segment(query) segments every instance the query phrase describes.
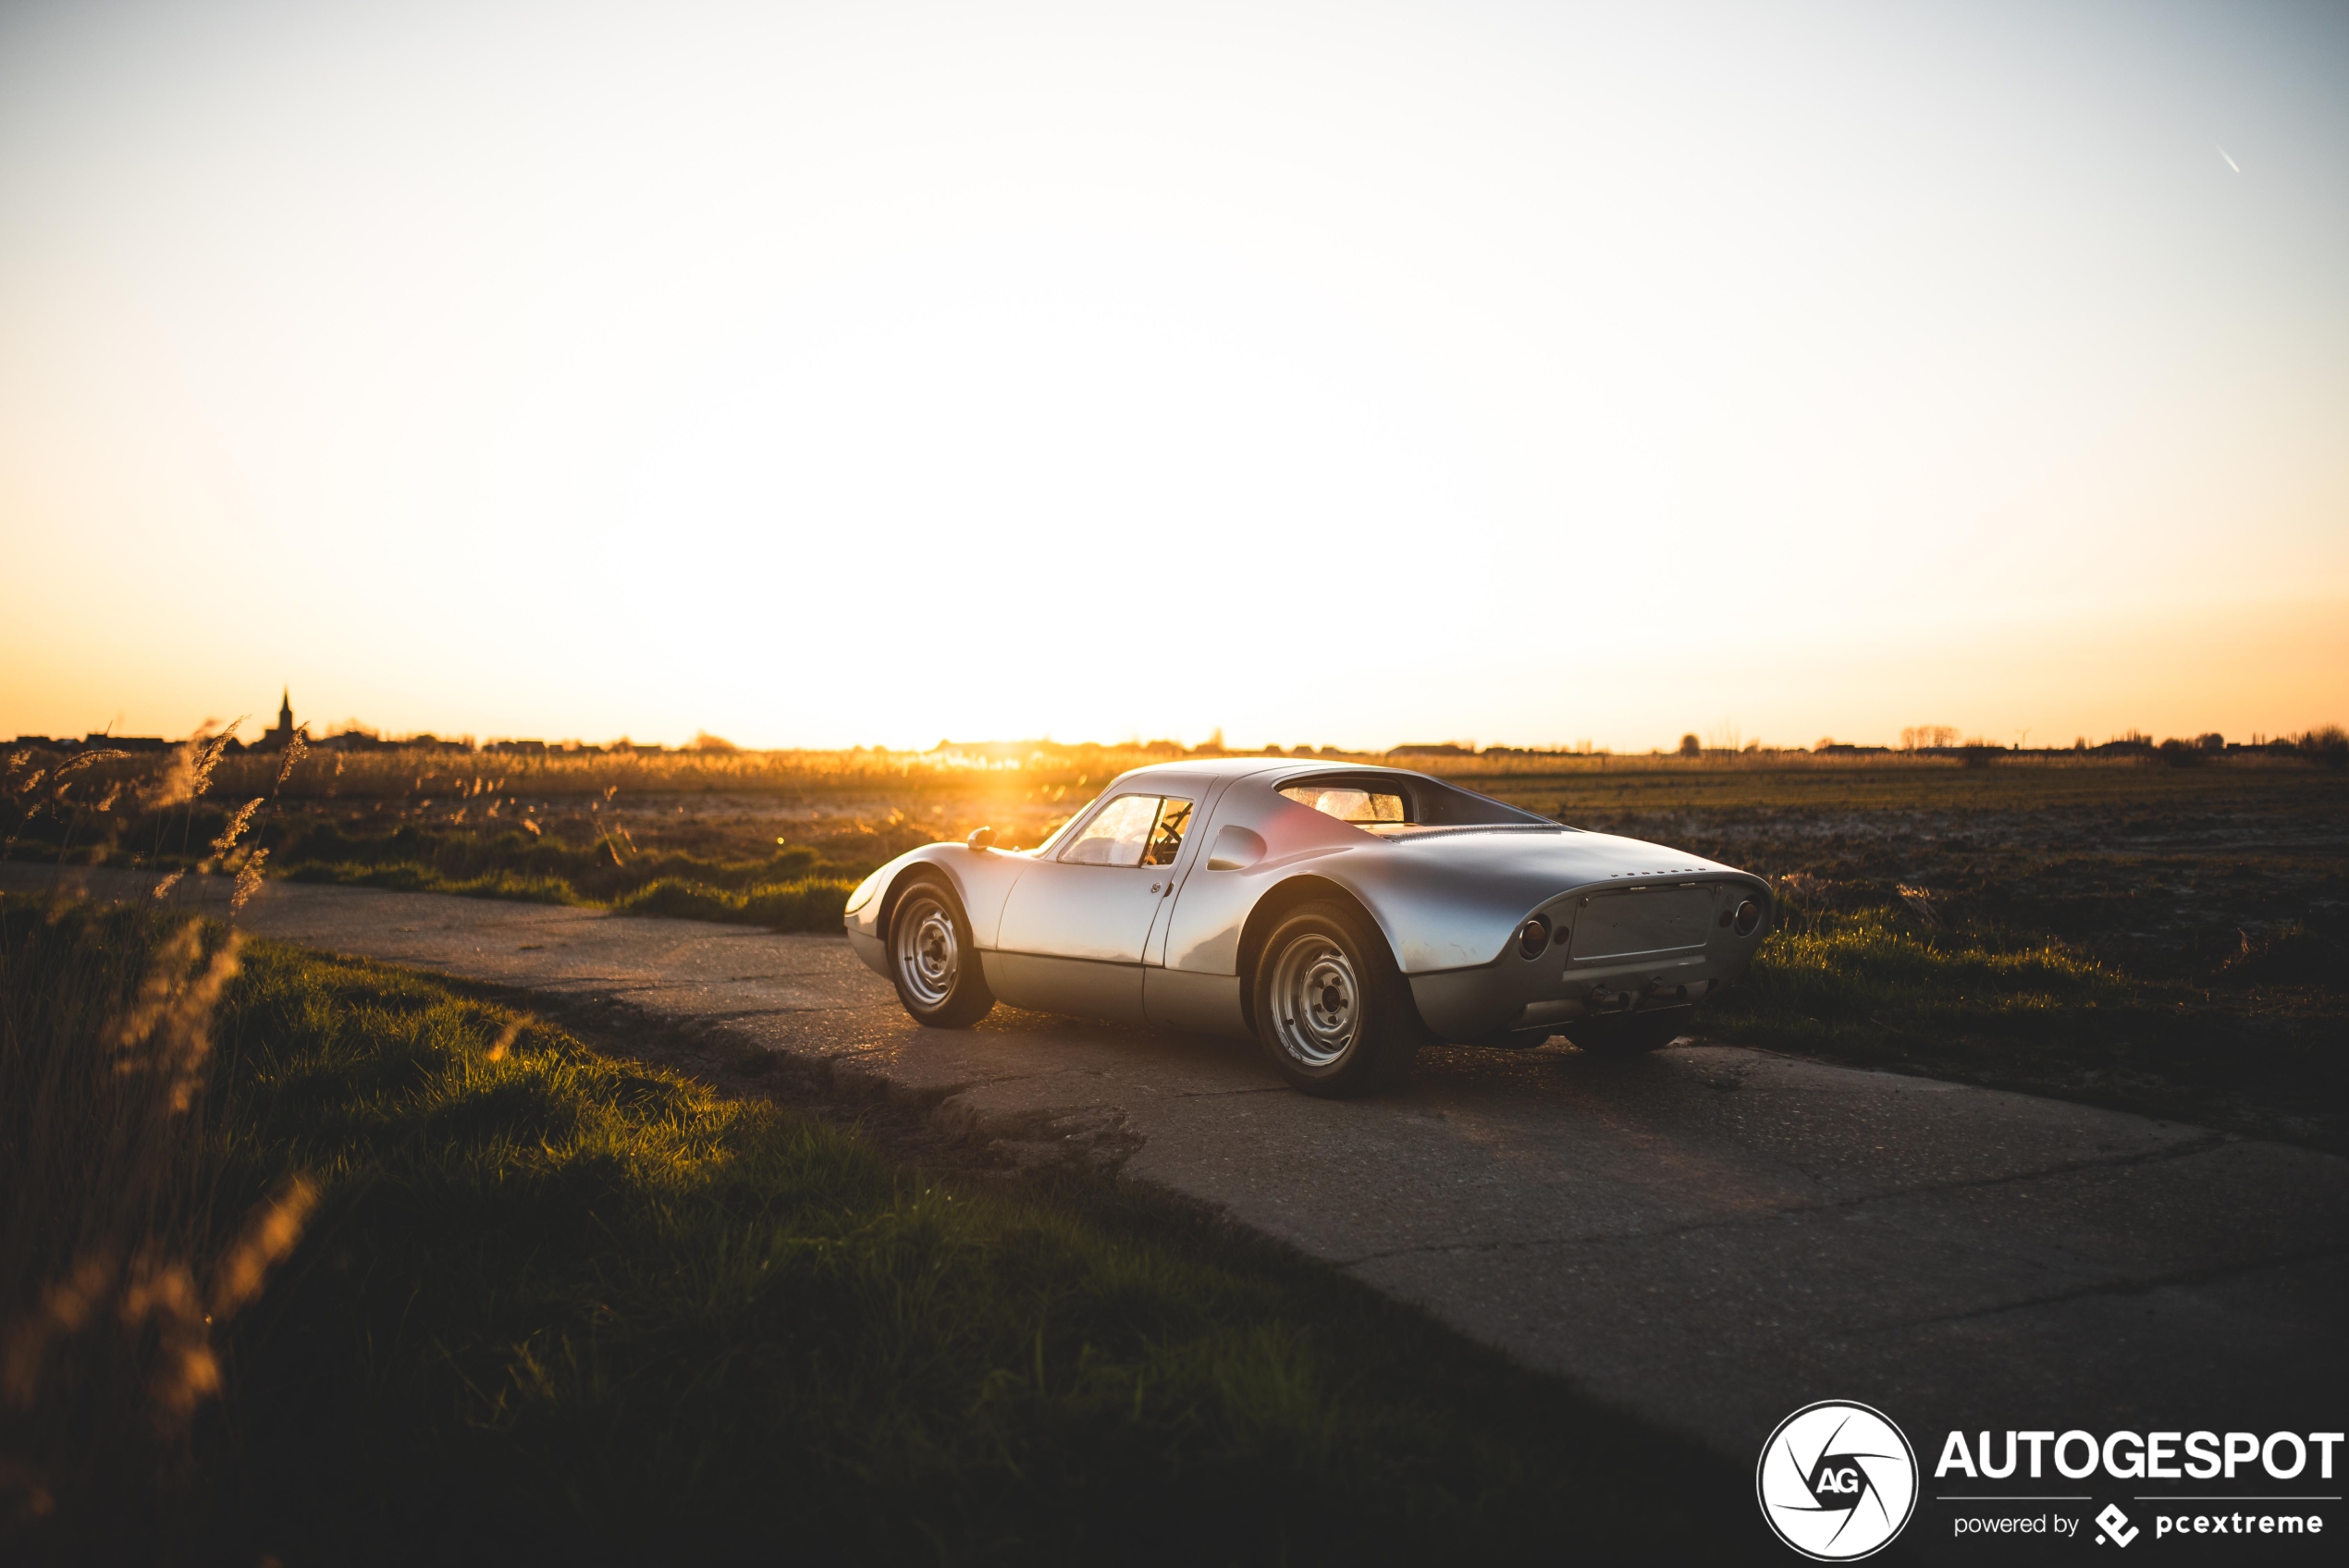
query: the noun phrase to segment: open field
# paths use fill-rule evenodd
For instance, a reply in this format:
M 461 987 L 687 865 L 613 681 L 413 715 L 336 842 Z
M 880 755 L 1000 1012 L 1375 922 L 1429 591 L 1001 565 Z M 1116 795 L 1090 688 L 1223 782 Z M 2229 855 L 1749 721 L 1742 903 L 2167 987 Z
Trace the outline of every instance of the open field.
M 1954 760 L 1761 754 L 1702 758 L 1482 756 L 1418 759 L 1430 770 L 1570 824 L 1667 842 L 1770 876 L 1781 897 L 1779 923 L 1748 984 L 1705 1020 L 1723 1037 L 1807 1055 L 2073 1097 L 2342 1149 L 2349 1140 L 2349 774 L 2291 758 L 2241 753 L 2191 766 L 2065 756 L 1966 768 Z M 200 798 L 141 811 L 158 788 L 156 759 L 95 763 L 25 826 L 14 853 L 84 864 L 238 869 L 264 849 L 268 874 L 389 888 L 466 892 L 828 931 L 852 882 L 906 847 L 993 824 L 1008 843 L 1034 842 L 1117 772 L 1162 755 L 1133 748 L 1061 747 L 910 754 L 875 752 L 517 757 L 451 753 L 312 754 L 287 771 L 266 754 L 224 758 Z M 221 853 L 209 848 L 245 801 L 260 802 L 243 836 Z
M 378 1562 L 703 1558 L 746 1541 L 815 1560 L 1296 1562 L 1555 1559 L 1557 1542 L 1719 1556 L 1753 1522 L 1692 1516 L 1689 1499 L 1743 1497 L 1737 1469 L 1533 1374 L 1347 1279 L 1171 1200 L 1069 1169 L 1021 1175 L 887 1109 L 827 1096 L 754 1053 L 717 1088 L 434 978 L 227 935 L 152 908 L 54 910 L 0 899 L 0 1104 L 12 1206 L 1 1309 L 11 1396 L 0 1416 L 0 1544 L 11 1559 Z
M 2257 757 L 2197 767 L 2091 764 L 1719 769 L 1663 767 L 1486 781 L 1492 793 L 1579 825 L 1677 845 L 1770 876 L 1781 898 L 1778 924 L 1747 985 L 1728 996 L 1708 1026 L 1725 1038 L 1803 1054 L 2075 1098 L 2333 1148 L 2349 1148 L 2349 778 L 2338 772 Z

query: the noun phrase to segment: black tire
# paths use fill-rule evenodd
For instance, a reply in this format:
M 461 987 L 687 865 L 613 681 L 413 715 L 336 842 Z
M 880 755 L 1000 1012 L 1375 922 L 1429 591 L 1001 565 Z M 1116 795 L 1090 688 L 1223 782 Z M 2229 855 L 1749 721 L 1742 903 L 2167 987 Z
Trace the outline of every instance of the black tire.
M 1372 1092 L 1398 1076 L 1425 1037 L 1425 1030 L 1384 936 L 1357 907 L 1338 900 L 1302 903 L 1281 920 L 1264 944 L 1255 969 L 1251 1000 L 1259 1041 L 1285 1082 L 1304 1093 L 1323 1097 L 1349 1097 Z
M 1652 1011 L 1610 1015 L 1586 1020 L 1572 1026 L 1568 1038 L 1580 1048 L 1589 1053 L 1611 1056 L 1631 1056 L 1655 1051 L 1689 1032 L 1693 1011 L 1684 1006 Z
M 892 908 L 887 944 L 891 975 L 903 1006 L 916 1022 L 931 1028 L 967 1028 L 992 1010 L 996 1000 L 984 982 L 969 921 L 952 886 L 934 876 L 919 876 L 904 888 Z

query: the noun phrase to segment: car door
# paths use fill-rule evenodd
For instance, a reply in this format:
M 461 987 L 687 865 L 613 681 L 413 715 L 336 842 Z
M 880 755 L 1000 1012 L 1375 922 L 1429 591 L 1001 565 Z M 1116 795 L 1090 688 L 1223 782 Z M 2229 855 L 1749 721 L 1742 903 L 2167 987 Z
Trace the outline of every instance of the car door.
M 1142 965 L 1152 928 L 1165 902 L 1195 805 L 1189 799 L 1148 789 L 1112 796 L 1054 856 L 1024 871 L 1005 902 L 995 949 L 985 958 L 987 978 L 997 998 L 1012 1005 L 1079 1015 L 1138 1021 L 1142 1016 Z

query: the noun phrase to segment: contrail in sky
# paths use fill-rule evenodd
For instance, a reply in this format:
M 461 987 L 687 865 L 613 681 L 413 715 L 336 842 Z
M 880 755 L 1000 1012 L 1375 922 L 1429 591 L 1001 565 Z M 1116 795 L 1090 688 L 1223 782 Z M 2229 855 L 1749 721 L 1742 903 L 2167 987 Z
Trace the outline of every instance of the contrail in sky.
M 2219 149 L 2222 157 L 2232 170 L 2239 175 L 2242 171 L 2240 167 L 2221 145 Z

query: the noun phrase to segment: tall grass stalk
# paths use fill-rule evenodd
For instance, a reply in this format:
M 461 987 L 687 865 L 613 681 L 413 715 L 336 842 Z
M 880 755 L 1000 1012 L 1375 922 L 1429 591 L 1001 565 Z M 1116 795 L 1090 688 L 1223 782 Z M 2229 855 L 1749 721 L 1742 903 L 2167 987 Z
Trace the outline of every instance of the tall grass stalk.
M 215 1338 L 297 1239 L 313 1197 L 307 1181 L 290 1177 L 240 1222 L 219 1205 L 218 1107 L 209 1103 L 214 1013 L 240 964 L 238 937 L 148 904 L 100 914 L 81 906 L 40 906 L 16 899 L 0 905 L 0 1183 L 9 1196 L 0 1225 L 0 1555 L 39 1560 L 62 1552 L 127 1560 L 165 1558 L 191 1503 L 193 1419 L 224 1381 Z

